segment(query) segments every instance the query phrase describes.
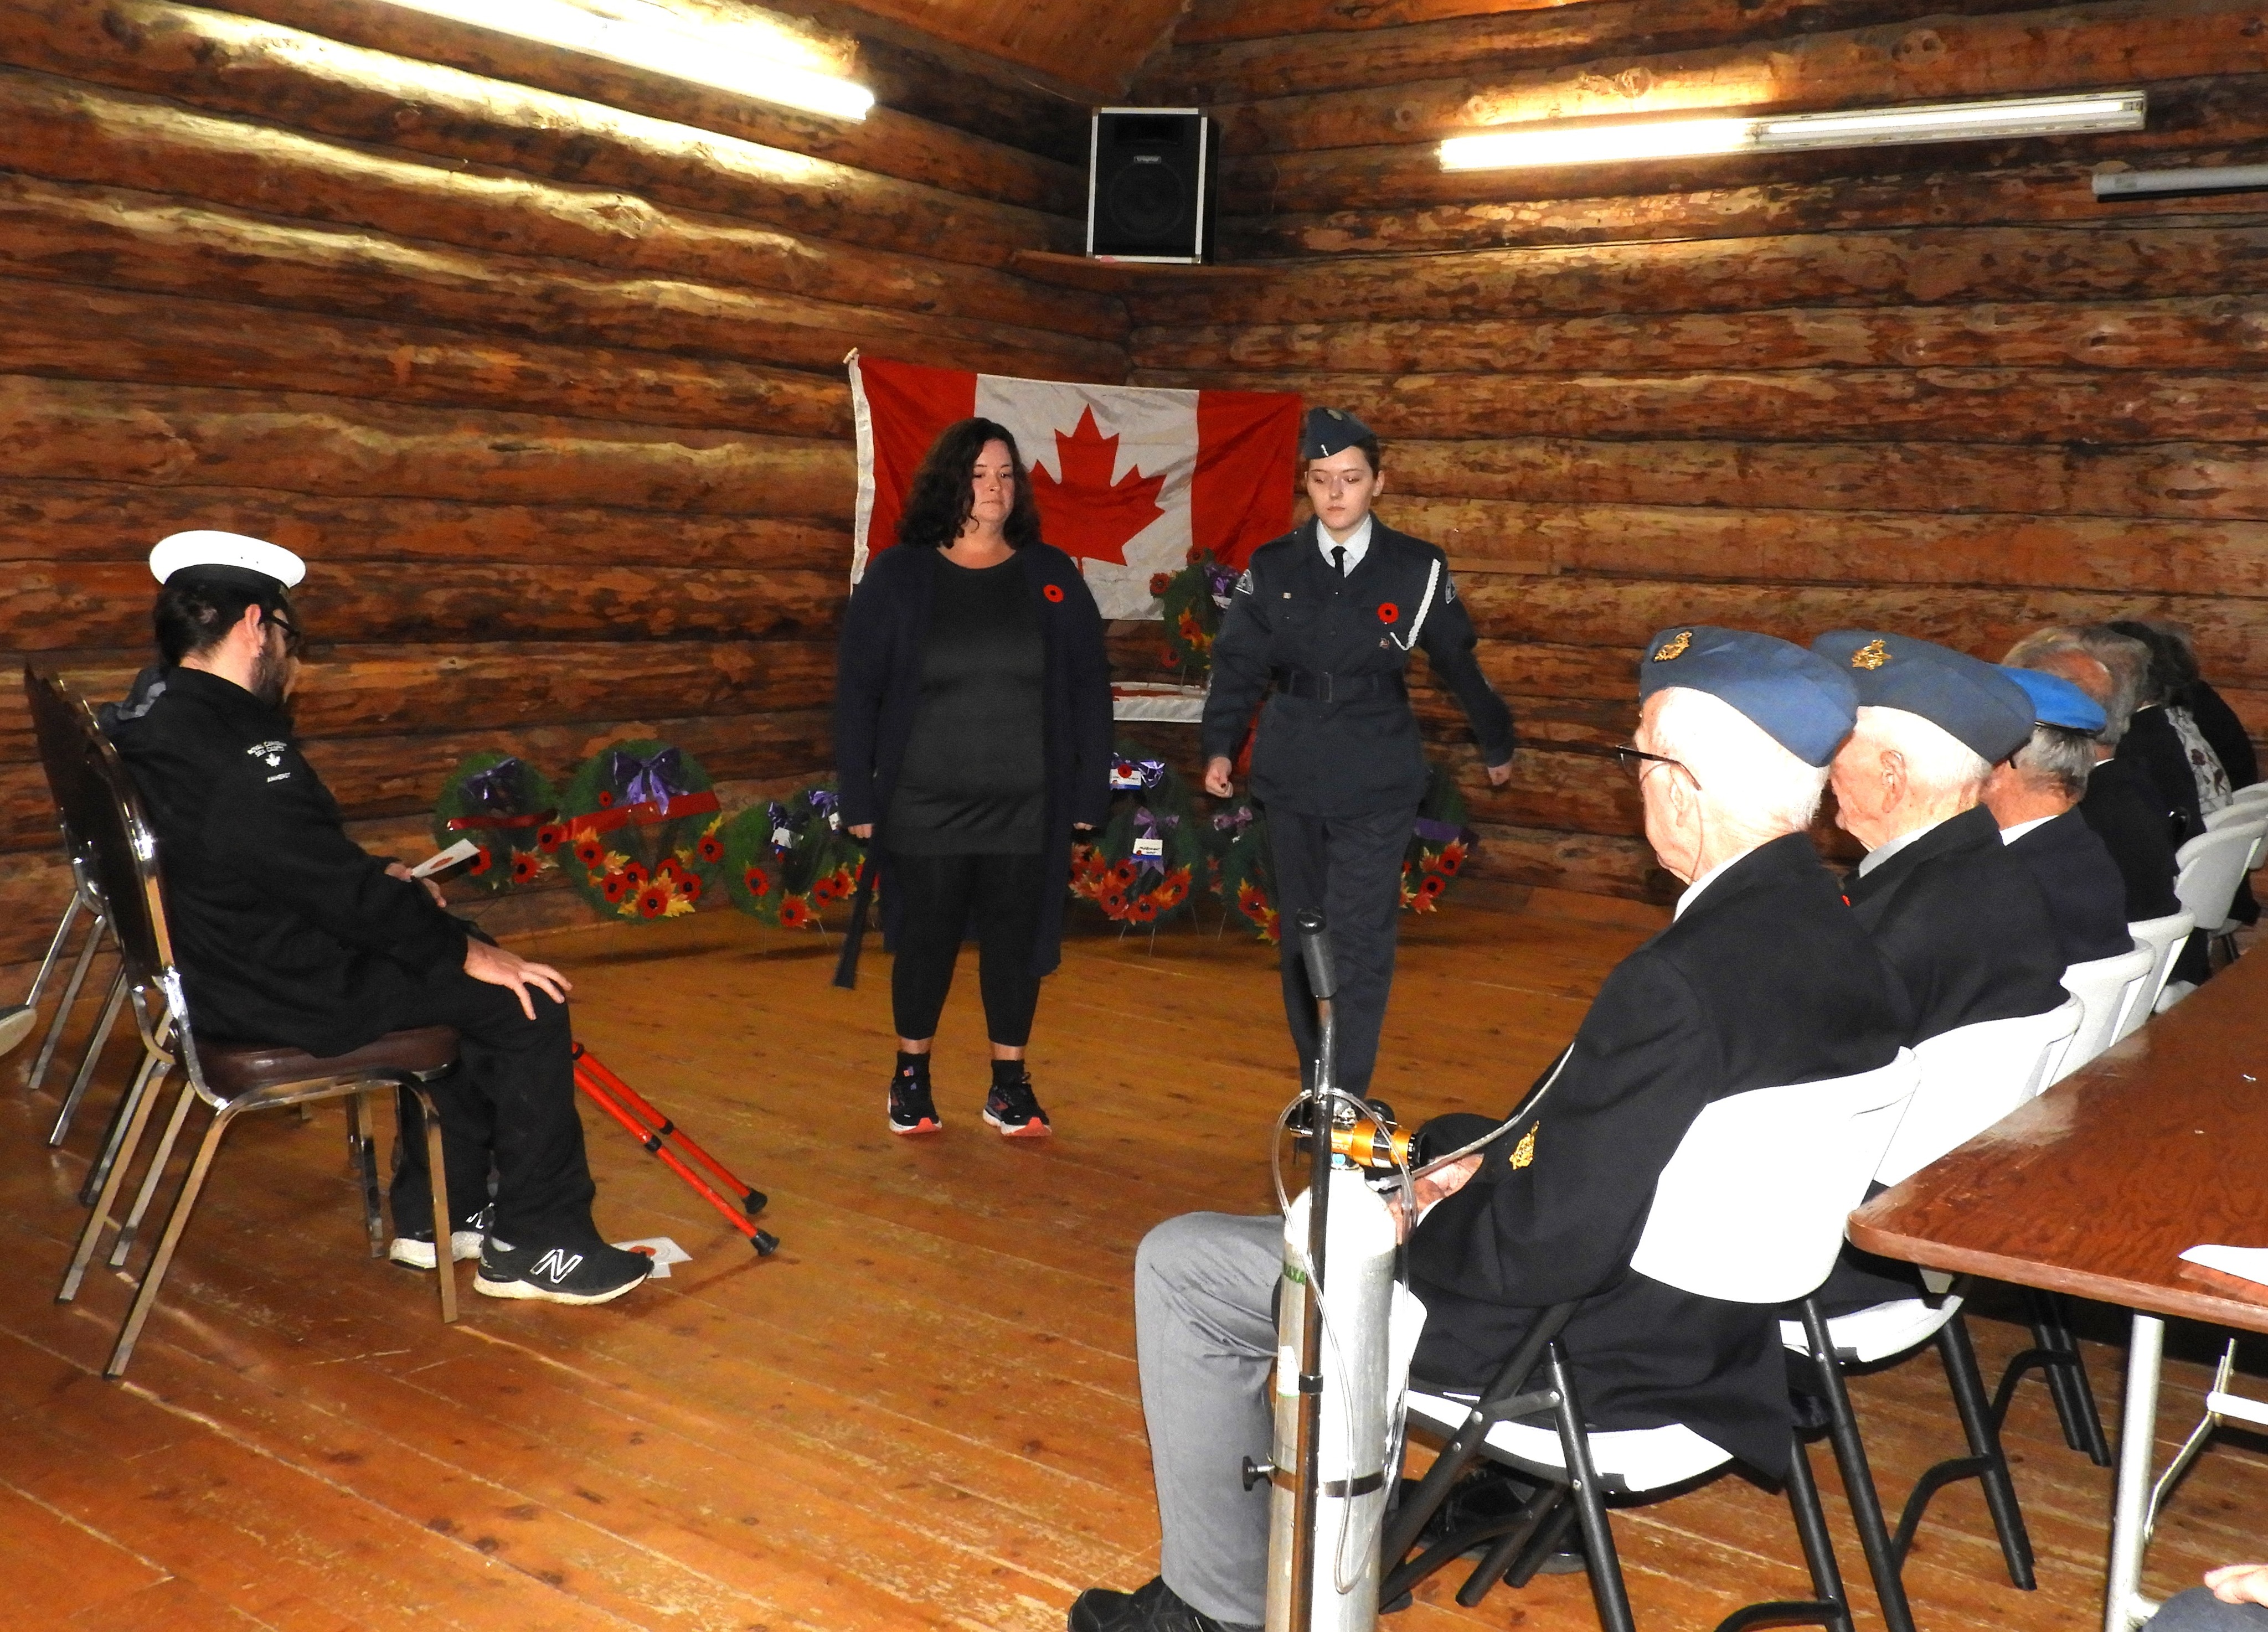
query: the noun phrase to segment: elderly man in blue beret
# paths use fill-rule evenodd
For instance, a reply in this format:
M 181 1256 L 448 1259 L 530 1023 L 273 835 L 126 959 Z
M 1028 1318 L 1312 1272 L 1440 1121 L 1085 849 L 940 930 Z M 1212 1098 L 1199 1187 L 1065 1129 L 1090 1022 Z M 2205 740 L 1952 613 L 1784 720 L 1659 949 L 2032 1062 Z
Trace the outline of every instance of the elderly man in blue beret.
M 2024 864 L 2041 890 L 2062 938 L 2065 954 L 2073 964 L 2121 956 L 2132 948 L 2125 911 L 2125 880 L 2105 843 L 2077 811 L 2095 762 L 2095 735 L 2105 724 L 2104 710 L 2075 685 L 2056 674 L 2015 666 L 2001 670 L 2029 697 L 2035 716 L 2030 740 L 1992 769 L 1982 795 L 2011 854 Z
M 1640 662 L 1641 722 L 1632 745 L 1617 754 L 1641 788 L 1647 839 L 1661 865 L 1687 885 L 1672 922 L 1610 974 L 1565 1053 L 1513 1121 L 1446 1116 L 1425 1128 L 1420 1143 L 1443 1152 L 1498 1132 L 1482 1150 L 1419 1183 L 1418 1223 L 1408 1233 L 1411 1288 L 1430 1311 L 1413 1367 L 1428 1385 L 1469 1388 L 1491 1381 L 1543 1309 L 1581 1300 L 1561 1337 L 1594 1424 L 1614 1430 L 1683 1422 L 1775 1479 L 1789 1470 L 1791 1409 L 1776 1320 L 1769 1310 L 1699 1298 L 1634 1273 L 1629 1264 L 1660 1175 L 1695 1119 L 1712 1101 L 1756 1088 L 1829 1079 L 1876 1069 L 1892 1061 L 1911 1026 L 1900 985 L 1807 837 L 1836 747 L 1853 724 L 1856 693 L 1845 673 L 1803 648 L 1763 636 L 1691 624 L 1658 633 Z M 1218 1632 L 1259 1626 L 1264 1614 L 1270 1487 L 1243 1488 L 1241 1460 L 1270 1458 L 1269 1373 L 1277 1358 L 1271 1299 L 1283 1264 L 1280 1219 L 1195 1213 L 1168 1221 L 1145 1239 L 1137 1262 L 1138 1350 L 1163 1537 L 1160 1576 L 1132 1593 L 1093 1589 L 1072 1606 L 1071 1632 Z
M 1998 824 L 1981 801 L 1993 767 L 2028 745 L 2035 722 L 2031 700 L 2002 670 L 1951 649 L 1886 630 L 1832 631 L 1813 641 L 1813 649 L 1852 679 L 1859 702 L 1854 730 L 1835 756 L 1831 775 L 1839 824 L 1867 849 L 1846 891 L 1854 911 L 1904 979 L 1917 1011 L 1912 1043 L 1973 1023 L 2044 1012 L 2067 1000 L 2059 978 L 2069 961 L 2049 908 L 2027 869 L 2000 842 Z

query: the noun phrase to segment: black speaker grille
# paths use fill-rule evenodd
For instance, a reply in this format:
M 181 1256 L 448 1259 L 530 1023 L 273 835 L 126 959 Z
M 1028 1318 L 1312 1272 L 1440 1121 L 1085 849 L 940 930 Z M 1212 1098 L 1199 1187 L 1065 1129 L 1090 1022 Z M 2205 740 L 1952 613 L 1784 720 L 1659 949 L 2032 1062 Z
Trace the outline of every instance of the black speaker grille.
M 1108 218 L 1119 231 L 1145 239 L 1163 239 L 1174 235 L 1189 217 L 1189 190 L 1179 173 L 1166 165 L 1135 163 L 1110 180 L 1107 202 Z

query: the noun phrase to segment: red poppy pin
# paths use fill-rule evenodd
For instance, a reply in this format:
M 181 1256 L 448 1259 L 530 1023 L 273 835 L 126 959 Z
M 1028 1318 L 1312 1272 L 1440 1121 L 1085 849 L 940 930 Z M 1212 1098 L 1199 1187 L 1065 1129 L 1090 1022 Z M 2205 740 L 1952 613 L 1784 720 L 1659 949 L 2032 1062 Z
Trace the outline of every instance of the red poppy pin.
M 1382 624 L 1391 625 L 1398 621 L 1399 610 L 1397 606 L 1391 602 L 1383 602 L 1377 607 L 1377 614 Z
M 1045 599 L 1051 603 L 1061 604 L 1064 599 L 1064 592 L 1059 584 L 1049 583 L 1043 585 L 1042 593 Z

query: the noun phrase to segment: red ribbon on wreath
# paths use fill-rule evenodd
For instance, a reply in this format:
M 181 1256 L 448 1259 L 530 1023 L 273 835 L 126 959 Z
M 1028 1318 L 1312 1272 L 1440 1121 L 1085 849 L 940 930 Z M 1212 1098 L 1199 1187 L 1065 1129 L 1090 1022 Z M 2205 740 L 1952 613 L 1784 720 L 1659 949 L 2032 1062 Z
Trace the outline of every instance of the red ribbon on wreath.
M 575 818 L 568 824 L 567 838 L 571 841 L 610 831 L 630 824 L 647 825 L 685 816 L 713 812 L 720 809 L 718 798 L 712 791 L 703 791 L 674 796 L 661 801 L 645 801 Z

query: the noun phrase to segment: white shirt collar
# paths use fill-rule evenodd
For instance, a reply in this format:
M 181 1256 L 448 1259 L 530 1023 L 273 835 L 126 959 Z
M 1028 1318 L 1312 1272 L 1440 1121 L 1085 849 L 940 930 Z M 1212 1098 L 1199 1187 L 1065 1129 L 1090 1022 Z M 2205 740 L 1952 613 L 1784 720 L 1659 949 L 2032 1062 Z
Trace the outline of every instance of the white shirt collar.
M 2012 845 L 2025 835 L 2057 819 L 2055 815 L 2030 820 L 1999 830 L 1999 836 L 2004 845 Z
M 1346 571 L 1350 575 L 1361 563 L 1371 543 L 1374 516 L 1366 512 L 1352 534 L 1342 543 L 1335 542 L 1329 529 L 1317 518 L 1315 525 L 1316 543 L 1326 566 L 1332 564 L 1332 551 L 1343 548 L 1345 551 Z
M 1706 888 L 1729 868 L 1753 853 L 1753 849 L 1742 852 L 1719 863 L 1691 881 L 1675 903 L 1673 918 L 1681 917 Z
M 1896 836 L 1869 851 L 1858 865 L 1858 876 L 1865 876 L 1933 830 L 1936 826 L 1942 825 L 1941 821 L 1928 824 Z

